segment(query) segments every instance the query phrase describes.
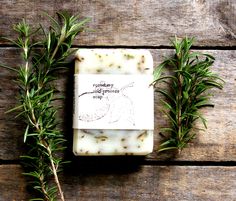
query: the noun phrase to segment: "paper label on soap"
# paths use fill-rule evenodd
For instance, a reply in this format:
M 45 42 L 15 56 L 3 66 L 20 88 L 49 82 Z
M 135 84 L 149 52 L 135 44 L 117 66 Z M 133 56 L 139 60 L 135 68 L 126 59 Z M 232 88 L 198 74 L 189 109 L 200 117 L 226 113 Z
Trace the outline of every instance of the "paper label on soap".
M 153 79 L 152 75 L 118 75 L 96 74 L 75 74 L 74 103 L 73 128 L 78 129 L 128 129 L 137 130 L 141 129 L 150 130 L 154 130 L 154 104 L 153 89 L 150 85 Z

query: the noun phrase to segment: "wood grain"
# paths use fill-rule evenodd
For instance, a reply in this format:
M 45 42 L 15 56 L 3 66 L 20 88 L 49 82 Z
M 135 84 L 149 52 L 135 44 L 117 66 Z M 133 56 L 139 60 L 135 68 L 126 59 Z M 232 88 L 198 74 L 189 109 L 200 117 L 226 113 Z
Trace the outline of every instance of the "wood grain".
M 196 45 L 201 46 L 236 46 L 236 0 L 218 0 L 214 1 L 208 0 L 196 0 L 192 1 L 188 0 L 174 0 L 170 1 L 164 0 L 151 0 L 139 1 L 135 0 L 125 1 L 123 0 L 118 2 L 115 0 L 108 1 L 100 0 L 85 1 L 87 0 L 70 0 L 66 1 L 58 0 L 47 1 L 41 0 L 30 1 L 26 0 L 2 0 L 0 11 L 2 17 L 0 19 L 0 36 L 16 37 L 12 29 L 12 24 L 18 23 L 23 17 L 31 24 L 35 25 L 40 22 L 46 27 L 50 24 L 42 12 L 55 16 L 55 12 L 66 10 L 73 14 L 78 13 L 83 17 L 91 17 L 90 28 L 96 32 L 83 33 L 73 44 L 80 45 L 91 46 L 96 45 L 115 46 L 119 45 L 130 46 L 164 46 L 169 45 L 169 38 L 175 35 L 182 37 L 187 35 L 197 37 L 198 40 Z M 7 44 L 1 40 L 0 44 Z
M 29 197 L 26 188 L 26 182 L 25 178 L 22 174 L 22 170 L 20 166 L 18 165 L 0 165 L 0 201 L 24 201 L 28 200 Z
M 111 168 L 109 172 L 106 172 L 93 166 L 85 171 L 76 172 L 76 167 L 72 170 L 68 171 L 62 178 L 63 187 L 65 195 L 66 201 L 115 201 L 119 200 L 126 201 L 152 201 L 156 200 L 161 201 L 175 201 L 179 200 L 190 201 L 230 201 L 235 200 L 236 194 L 235 190 L 236 186 L 236 167 L 217 167 L 209 166 L 205 167 L 197 166 L 141 166 L 134 170 L 128 172 L 129 166 L 125 170 L 113 171 Z M 21 174 L 22 170 L 19 165 L 0 165 L 0 201 L 25 201 L 31 196 L 30 193 L 25 190 L 25 180 Z
M 53 0 L 49 1 L 41 0 L 1 0 L 0 13 L 0 35 L 12 38 L 17 36 L 12 30 L 12 25 L 19 22 L 24 18 L 33 26 L 40 22 L 44 27 L 49 27 L 49 20 L 42 14 L 45 12 L 54 16 L 56 12 L 66 10 L 71 14 L 80 14 L 81 18 L 88 17 L 92 18 L 89 26 L 95 32 L 85 32 L 76 38 L 74 45 L 82 47 L 137 47 L 150 48 L 157 66 L 164 58 L 174 52 L 165 48 L 169 46 L 169 38 L 175 35 L 180 37 L 189 36 L 194 36 L 198 39 L 195 44 L 202 51 L 212 54 L 216 57 L 216 61 L 212 69 L 220 75 L 226 82 L 223 91 L 212 90 L 214 107 L 203 110 L 203 114 L 208 120 L 208 130 L 197 133 L 197 138 L 179 156 L 172 153 L 158 154 L 154 152 L 146 157 L 75 157 L 72 153 L 72 117 L 73 85 L 73 60 L 69 71 L 58 74 L 59 80 L 54 84 L 66 98 L 64 101 L 54 103 L 64 108 L 57 114 L 62 120 L 61 126 L 68 140 L 68 148 L 65 155 L 72 163 L 65 169 L 60 177 L 67 201 L 181 201 L 229 201 L 236 200 L 236 166 L 224 166 L 236 164 L 236 50 L 232 50 L 236 48 L 236 0 L 230 0 L 145 0 L 141 1 L 135 0 L 126 1 L 106 0 Z M 4 113 L 17 104 L 17 89 L 13 80 L 15 76 L 13 72 L 0 68 L 0 201 L 25 201 L 32 197 L 32 191 L 27 188 L 26 178 L 22 174 L 22 167 L 18 164 L 19 156 L 25 153 L 23 141 L 24 124 L 20 119 L 14 119 L 14 113 Z M 0 62 L 15 67 L 21 64 L 20 53 L 19 49 L 11 47 L 10 43 L 0 38 Z M 160 128 L 168 123 L 161 111 L 160 94 L 155 94 L 155 149 L 157 149 L 161 139 L 159 135 Z M 217 50 L 203 50 L 208 49 L 219 49 Z M 198 122 L 197 127 L 202 127 Z
M 222 91 L 216 90 L 211 91 L 213 95 L 212 100 L 216 107 L 207 109 L 202 111 L 208 120 L 208 130 L 197 133 L 197 137 L 192 144 L 173 160 L 184 161 L 236 161 L 236 151 L 235 147 L 236 141 L 236 80 L 236 51 L 221 50 L 201 51 L 209 53 L 216 57 L 216 61 L 213 67 L 213 71 L 217 72 L 226 82 Z M 14 114 L 5 114 L 5 112 L 16 104 L 16 98 L 17 90 L 13 81 L 14 75 L 13 73 L 1 68 L 0 71 L 0 159 L 5 160 L 14 160 L 18 159 L 20 155 L 24 153 L 23 134 L 24 127 L 20 121 L 13 118 Z M 72 115 L 73 77 L 73 73 L 72 71 L 59 75 L 59 79 L 56 84 L 58 89 L 67 97 L 65 102 L 56 103 L 63 107 L 63 110 L 59 114 L 63 121 L 63 128 L 69 143 L 68 152 L 71 153 L 72 133 L 71 119 Z M 160 128 L 167 124 L 166 119 L 160 111 L 161 106 L 159 94 L 156 94 L 155 101 L 155 149 L 157 149 L 161 139 L 158 133 L 159 133 Z M 0 54 L 1 62 L 13 66 L 20 63 L 19 50 L 14 48 L 0 48 Z M 162 61 L 164 56 L 172 54 L 173 50 L 164 50 L 152 49 L 151 51 L 156 65 Z M 170 153 L 161 155 L 154 152 L 147 157 L 147 160 L 163 160 L 171 156 Z M 73 69 L 73 62 L 71 65 L 71 69 Z M 198 127 L 202 127 L 199 123 Z

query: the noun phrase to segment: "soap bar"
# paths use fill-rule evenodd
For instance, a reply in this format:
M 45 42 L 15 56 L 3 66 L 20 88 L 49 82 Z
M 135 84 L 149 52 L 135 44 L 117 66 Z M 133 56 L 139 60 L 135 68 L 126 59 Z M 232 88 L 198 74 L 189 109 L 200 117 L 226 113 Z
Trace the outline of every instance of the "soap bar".
M 80 116 L 74 112 L 73 127 L 73 153 L 80 156 L 87 155 L 87 156 L 112 155 L 146 155 L 152 152 L 153 148 L 153 127 L 147 127 L 150 129 L 145 129 L 139 128 L 137 124 L 138 129 L 127 128 L 117 127 L 107 129 L 105 128 L 94 129 L 93 127 L 84 127 L 80 128 L 75 122 L 81 117 L 82 119 L 86 117 L 88 122 L 94 120 L 88 115 Z M 150 52 L 146 50 L 130 49 L 80 49 L 76 52 L 75 69 L 75 89 L 77 89 L 80 82 L 77 80 L 82 79 L 78 75 L 98 75 L 102 76 L 107 75 L 152 75 L 153 69 L 153 60 Z M 151 119 L 153 122 L 153 90 L 151 94 L 149 91 L 148 97 L 140 95 L 140 100 L 148 99 L 151 104 L 149 107 L 149 111 L 151 108 L 150 118 L 146 118 L 145 115 L 141 115 L 143 119 Z M 87 106 L 87 112 L 90 112 L 91 102 L 88 102 L 88 106 L 84 105 L 78 112 L 85 111 Z M 75 97 L 74 104 L 75 109 L 79 100 Z M 124 107 L 130 102 L 125 102 L 123 97 L 123 105 Z M 114 88 L 110 88 L 110 92 L 115 92 Z M 77 93 L 75 90 L 75 96 L 80 97 Z M 141 107 L 145 110 L 146 104 Z M 127 93 L 122 96 L 127 98 Z M 96 119 L 99 115 L 92 116 Z M 107 115 L 107 120 L 111 117 Z M 94 84 L 92 85 L 96 87 L 98 85 Z M 86 91 L 84 94 L 89 95 Z M 113 110 L 111 106 L 110 110 Z M 101 115 L 102 111 L 100 111 Z M 105 117 L 105 110 L 104 115 Z

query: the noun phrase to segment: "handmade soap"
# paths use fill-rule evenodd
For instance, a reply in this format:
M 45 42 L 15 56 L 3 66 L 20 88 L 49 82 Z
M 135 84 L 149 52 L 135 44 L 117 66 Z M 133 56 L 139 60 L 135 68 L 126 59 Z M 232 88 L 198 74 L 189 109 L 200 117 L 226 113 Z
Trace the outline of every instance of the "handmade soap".
M 153 64 L 153 60 L 150 52 L 146 50 L 130 49 L 79 49 L 76 54 L 75 67 L 74 105 L 73 128 L 74 132 L 73 143 L 73 151 L 75 155 L 145 155 L 151 153 L 153 149 L 153 131 L 154 123 L 153 94 L 153 90 L 150 84 L 152 80 Z

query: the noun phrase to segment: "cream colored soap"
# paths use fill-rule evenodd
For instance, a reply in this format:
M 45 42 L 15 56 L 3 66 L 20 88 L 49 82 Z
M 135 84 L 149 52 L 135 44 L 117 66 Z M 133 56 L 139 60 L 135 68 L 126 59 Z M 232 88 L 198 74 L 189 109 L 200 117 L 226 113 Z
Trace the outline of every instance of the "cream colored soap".
M 94 156 L 99 155 L 146 155 L 152 152 L 153 148 L 153 130 L 141 130 L 101 129 L 93 130 L 95 129 L 75 129 L 74 127 L 73 150 L 75 155 L 90 155 Z M 146 50 L 130 49 L 79 49 L 76 54 L 75 69 L 75 74 L 152 74 L 153 70 L 153 60 L 150 52 Z

